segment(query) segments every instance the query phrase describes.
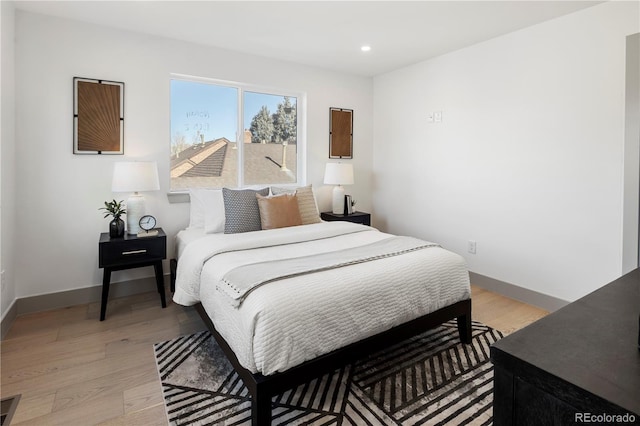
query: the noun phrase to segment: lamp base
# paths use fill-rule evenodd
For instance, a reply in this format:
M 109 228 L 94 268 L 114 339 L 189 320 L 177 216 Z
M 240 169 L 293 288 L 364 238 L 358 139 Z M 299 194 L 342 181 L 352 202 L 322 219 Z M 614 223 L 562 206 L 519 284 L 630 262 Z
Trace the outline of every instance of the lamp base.
M 133 235 L 137 235 L 140 230 L 139 223 L 140 218 L 145 214 L 145 204 L 144 197 L 136 192 L 128 198 L 126 205 L 127 227 L 127 233 Z
M 345 192 L 342 186 L 339 185 L 334 187 L 333 191 L 332 204 L 332 212 L 335 214 L 344 214 L 344 204 Z

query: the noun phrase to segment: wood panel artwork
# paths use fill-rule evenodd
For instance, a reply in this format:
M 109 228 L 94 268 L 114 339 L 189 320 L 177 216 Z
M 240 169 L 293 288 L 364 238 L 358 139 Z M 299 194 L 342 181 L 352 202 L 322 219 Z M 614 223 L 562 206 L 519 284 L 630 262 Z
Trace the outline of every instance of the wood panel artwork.
M 74 154 L 123 154 L 124 124 L 124 83 L 101 80 L 84 79 L 76 77 L 74 81 Z
M 353 158 L 353 110 L 337 108 L 330 108 L 330 141 L 329 158 Z

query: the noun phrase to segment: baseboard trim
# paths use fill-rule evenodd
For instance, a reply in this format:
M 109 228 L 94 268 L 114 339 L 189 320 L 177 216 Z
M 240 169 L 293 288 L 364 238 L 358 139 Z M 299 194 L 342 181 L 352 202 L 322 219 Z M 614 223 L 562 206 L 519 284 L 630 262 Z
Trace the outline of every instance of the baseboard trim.
M 0 323 L 0 340 L 3 340 L 13 323 L 17 317 L 17 304 L 15 298 L 9 307 L 6 312 Z
M 476 273 L 469 271 L 470 279 L 472 284 L 482 288 L 505 296 L 546 310 L 550 312 L 553 312 L 569 304 L 570 302 L 525 288 Z
M 88 287 L 16 299 L 2 320 L 1 332 L 1 337 L 3 340 L 17 316 L 37 312 L 97 302 L 101 302 L 101 297 L 102 285 Z M 116 282 L 110 284 L 109 299 L 128 296 L 147 292 L 156 291 L 156 284 L 155 277 L 147 277 L 128 281 Z M 168 288 L 169 278 L 169 274 L 164 276 L 165 287 Z

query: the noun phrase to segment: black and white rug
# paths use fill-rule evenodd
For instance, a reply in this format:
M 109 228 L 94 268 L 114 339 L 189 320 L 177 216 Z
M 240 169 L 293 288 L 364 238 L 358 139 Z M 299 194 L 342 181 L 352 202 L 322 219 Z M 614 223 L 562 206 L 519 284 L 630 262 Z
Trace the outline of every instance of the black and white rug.
M 503 336 L 500 332 L 477 322 L 473 322 L 473 340 L 471 345 L 460 344 L 455 320 L 441 326 L 366 357 L 273 398 L 272 416 L 274 425 L 440 425 L 452 424 L 487 425 L 492 423 L 493 368 L 489 358 L 489 346 Z M 167 415 L 171 425 L 250 425 L 251 399 L 247 389 L 209 332 L 202 332 L 154 345 L 157 364 L 162 385 Z

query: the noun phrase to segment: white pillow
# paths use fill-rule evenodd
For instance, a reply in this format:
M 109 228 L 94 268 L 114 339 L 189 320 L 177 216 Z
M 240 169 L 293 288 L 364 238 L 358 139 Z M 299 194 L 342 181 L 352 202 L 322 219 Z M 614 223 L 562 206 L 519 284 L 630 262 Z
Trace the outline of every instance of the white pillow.
M 206 233 L 219 233 L 224 231 L 225 218 L 224 203 L 221 190 L 207 189 L 190 189 L 190 221 L 189 228 L 204 228 Z

